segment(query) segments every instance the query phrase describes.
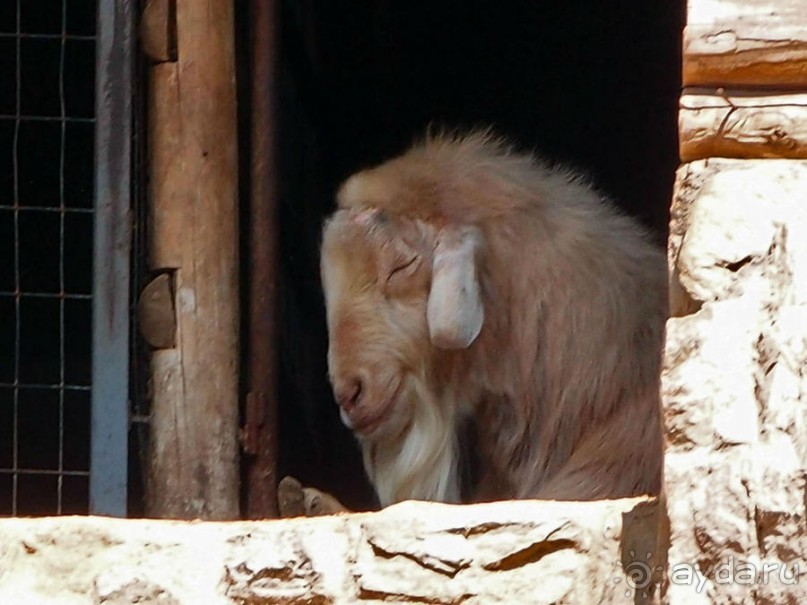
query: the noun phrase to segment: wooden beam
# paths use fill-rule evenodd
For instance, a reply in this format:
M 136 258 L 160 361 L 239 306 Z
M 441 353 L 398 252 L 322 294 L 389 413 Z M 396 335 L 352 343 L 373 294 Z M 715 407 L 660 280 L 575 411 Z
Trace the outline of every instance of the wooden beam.
M 683 162 L 715 156 L 738 158 L 780 158 L 807 159 L 807 94 L 767 93 L 763 94 L 738 91 L 691 89 L 684 91 L 680 103 L 679 126 L 680 155 Z
M 807 87 L 807 8 L 803 0 L 688 0 L 688 24 L 684 31 L 683 86 L 751 85 L 756 86 Z
M 152 270 L 171 273 L 176 317 L 175 347 L 153 351 L 151 363 L 153 386 L 150 471 L 147 502 L 149 516 L 180 518 L 233 519 L 239 517 L 238 420 L 238 331 L 239 327 L 237 153 L 233 3 L 216 0 L 176 0 L 175 25 L 177 44 L 176 60 L 157 63 L 150 68 L 149 120 L 150 202 L 150 263 Z M 160 27 L 160 31 L 172 30 L 171 24 Z
M 278 517 L 277 474 L 278 440 L 277 355 L 278 243 L 280 234 L 278 205 L 278 177 L 276 153 L 278 134 L 277 104 L 279 39 L 279 4 L 274 0 L 251 0 L 251 77 L 250 245 L 250 264 L 248 394 L 245 417 L 246 489 L 246 518 Z

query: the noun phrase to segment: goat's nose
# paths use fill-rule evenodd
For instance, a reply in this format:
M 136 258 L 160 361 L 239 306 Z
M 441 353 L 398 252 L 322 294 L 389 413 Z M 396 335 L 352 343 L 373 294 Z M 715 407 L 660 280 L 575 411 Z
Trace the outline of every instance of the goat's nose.
M 345 411 L 350 412 L 359 402 L 362 394 L 363 386 L 361 380 L 357 377 L 353 377 L 344 381 L 335 388 L 335 397 L 338 403 Z

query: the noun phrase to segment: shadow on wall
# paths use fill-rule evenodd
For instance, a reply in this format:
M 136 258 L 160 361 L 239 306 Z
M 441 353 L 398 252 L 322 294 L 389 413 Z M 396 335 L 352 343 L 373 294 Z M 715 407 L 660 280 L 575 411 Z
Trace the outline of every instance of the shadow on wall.
M 414 0 L 310 1 L 282 3 L 281 155 L 281 253 L 282 257 L 281 440 L 280 475 L 293 474 L 306 483 L 331 492 L 351 508 L 362 509 L 375 504 L 352 436 L 340 423 L 326 375 L 327 340 L 318 268 L 318 248 L 322 218 L 332 210 L 336 186 L 353 171 L 391 156 L 405 148 L 432 123 L 464 127 L 490 124 L 526 149 L 585 170 L 601 190 L 654 231 L 664 242 L 674 173 L 677 166 L 677 102 L 680 89 L 680 42 L 686 3 L 631 0 L 615 5 L 594 0 L 478 3 Z

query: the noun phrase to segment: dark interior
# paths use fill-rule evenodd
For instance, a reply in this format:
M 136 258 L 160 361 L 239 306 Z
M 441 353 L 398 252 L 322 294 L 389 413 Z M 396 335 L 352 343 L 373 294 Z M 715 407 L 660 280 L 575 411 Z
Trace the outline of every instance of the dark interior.
M 280 126 L 282 316 L 280 422 L 281 440 L 280 475 L 293 474 L 305 483 L 330 491 L 354 509 L 374 506 L 354 439 L 340 423 L 326 377 L 326 334 L 318 271 L 318 239 L 322 218 L 333 209 L 334 188 L 352 172 L 400 152 L 432 124 L 463 128 L 490 125 L 523 148 L 588 172 L 599 189 L 664 240 L 677 156 L 677 103 L 680 87 L 680 44 L 685 12 L 684 1 L 607 3 L 599 0 L 466 2 L 455 0 L 313 0 L 282 3 L 281 107 Z
M 494 2 L 447 0 L 281 0 L 280 142 L 281 209 L 280 472 L 331 492 L 353 509 L 371 508 L 374 502 L 353 436 L 340 423 L 326 376 L 327 341 L 318 271 L 318 244 L 321 219 L 332 210 L 335 187 L 353 171 L 399 153 L 432 124 L 462 128 L 490 125 L 521 147 L 586 171 L 605 194 L 648 226 L 663 243 L 677 155 L 677 104 L 680 82 L 680 43 L 685 11 L 685 1 L 505 0 Z M 0 259 L 17 261 L 0 263 L 0 471 L 0 514 L 51 514 L 55 512 L 86 512 L 89 439 L 90 280 L 92 219 L 92 158 L 95 2 L 27 1 L 0 3 L 0 168 Z M 248 123 L 247 80 L 248 1 L 237 1 L 242 125 Z M 130 515 L 142 514 L 142 459 L 145 424 L 133 431 Z M 12 507 L 11 473 L 20 474 L 16 507 Z M 134 381 L 133 400 L 140 401 L 143 384 Z M 19 211 L 19 236 L 14 235 L 14 211 Z M 60 105 L 59 73 L 63 79 L 64 110 Z M 62 66 L 60 38 L 67 33 Z
M 0 1 L 0 515 L 78 514 L 88 512 L 90 429 L 93 232 L 93 162 L 95 46 L 95 3 L 54 0 Z

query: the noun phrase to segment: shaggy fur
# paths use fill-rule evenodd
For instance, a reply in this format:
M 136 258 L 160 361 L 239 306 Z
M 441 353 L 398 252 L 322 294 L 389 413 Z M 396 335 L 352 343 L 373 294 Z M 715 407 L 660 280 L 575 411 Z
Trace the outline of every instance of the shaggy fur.
M 620 214 L 575 174 L 547 167 L 484 132 L 462 136 L 433 136 L 385 164 L 353 175 L 338 192 L 339 208 L 324 226 L 321 265 L 329 328 L 329 375 L 346 424 L 354 430 L 362 446 L 366 469 L 384 506 L 404 499 L 460 501 L 462 459 L 472 453 L 482 464 L 470 500 L 536 497 L 548 499 L 584 500 L 659 493 L 661 479 L 662 443 L 659 403 L 660 362 L 667 305 L 665 259 L 634 221 Z M 469 419 L 477 428 L 471 453 L 459 429 Z

